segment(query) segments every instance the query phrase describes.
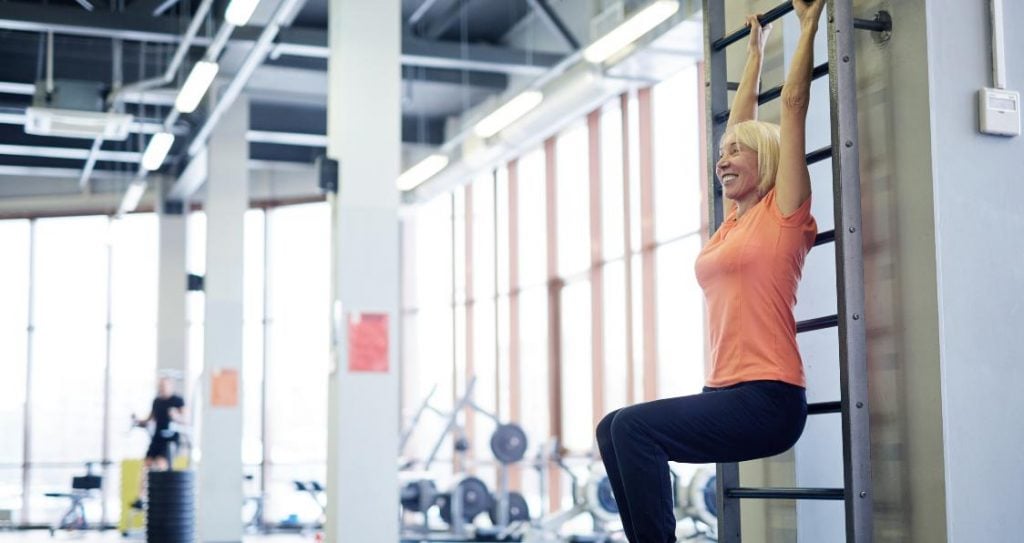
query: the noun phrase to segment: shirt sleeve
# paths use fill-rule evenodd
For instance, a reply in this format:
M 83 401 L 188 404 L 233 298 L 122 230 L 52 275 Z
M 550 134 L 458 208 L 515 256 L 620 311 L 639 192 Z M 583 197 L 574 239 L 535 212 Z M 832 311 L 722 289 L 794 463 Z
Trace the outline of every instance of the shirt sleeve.
M 814 221 L 810 212 L 812 196 L 810 194 L 807 198 L 798 208 L 791 213 L 787 214 L 783 214 L 776 203 L 776 192 L 774 188 L 765 195 L 764 201 L 768 208 L 768 213 L 779 222 L 782 226 L 791 227 L 803 227 Z

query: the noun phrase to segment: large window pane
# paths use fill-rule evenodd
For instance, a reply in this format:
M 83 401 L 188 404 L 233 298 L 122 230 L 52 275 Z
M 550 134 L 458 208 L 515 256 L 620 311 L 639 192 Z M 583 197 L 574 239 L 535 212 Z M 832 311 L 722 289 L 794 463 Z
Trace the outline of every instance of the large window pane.
M 603 409 L 605 413 L 626 406 L 628 375 L 627 371 L 626 320 L 626 296 L 625 265 L 623 260 L 616 260 L 604 265 L 604 333 L 603 337 L 604 349 L 604 404 Z
M 675 238 L 699 230 L 701 225 L 700 197 L 700 171 L 703 166 L 700 162 L 700 123 L 698 99 L 698 86 L 696 66 L 690 66 L 654 87 L 652 101 L 654 160 L 656 240 L 660 242 Z
M 474 297 L 478 299 L 487 298 L 493 299 L 495 292 L 495 264 L 496 248 L 495 241 L 494 184 L 490 173 L 477 179 L 473 185 L 473 247 L 472 276 Z
M 244 222 L 243 307 L 243 365 L 242 369 L 243 407 L 242 457 L 244 464 L 259 464 L 262 460 L 262 420 L 264 351 L 263 347 L 264 271 L 264 237 L 265 216 L 262 210 L 248 210 L 245 215 Z
M 503 166 L 497 170 L 496 175 L 497 180 L 495 188 L 496 217 L 495 226 L 497 233 L 496 249 L 497 253 L 497 281 L 496 288 L 499 293 L 507 294 L 509 290 L 510 271 L 509 260 L 510 255 L 509 248 L 509 198 L 508 169 Z
M 536 149 L 522 157 L 518 163 L 518 234 L 519 278 L 521 288 L 545 283 L 547 278 L 547 240 L 545 162 L 543 149 Z
M 473 236 L 472 273 L 473 295 L 473 349 L 474 371 L 477 381 L 474 397 L 479 406 L 493 413 L 497 410 L 497 368 L 495 346 L 495 243 L 494 184 L 492 175 L 488 173 L 477 178 L 472 185 Z M 494 424 L 484 415 L 475 413 L 475 457 L 480 458 L 491 458 L 489 440 Z
M 561 324 L 562 340 L 562 381 L 562 427 L 564 446 L 572 452 L 586 453 L 591 450 L 593 439 L 593 401 L 592 326 L 590 280 L 579 280 L 566 285 L 562 291 Z
M 409 403 L 411 410 L 416 409 L 436 386 L 430 403 L 437 408 L 446 411 L 452 408 L 454 360 L 453 346 L 452 279 L 452 246 L 451 197 L 440 196 L 416 208 L 415 252 L 416 272 L 416 342 L 412 347 L 415 351 L 414 358 L 417 362 L 405 377 L 411 382 L 409 388 L 412 394 Z M 404 451 L 407 457 L 425 459 L 444 425 L 444 421 L 427 413 L 421 419 Z
M 110 357 L 111 371 L 110 406 L 110 428 L 119 429 L 127 427 L 132 413 L 144 418 L 148 413 L 155 393 L 156 359 L 158 224 L 156 216 L 152 214 L 132 214 L 111 223 L 111 348 Z M 111 460 L 117 462 L 124 458 L 143 458 L 149 439 L 143 431 L 133 431 L 128 433 L 116 432 L 110 436 Z
M 22 471 L 20 466 L 15 467 L 6 465 L 0 468 L 0 509 L 4 509 L 12 511 L 16 518 L 22 507 Z
M 574 125 L 558 137 L 556 147 L 557 213 L 558 271 L 560 276 L 566 277 L 586 270 L 590 266 L 589 179 L 589 154 L 587 125 L 583 123 Z
M 601 195 L 603 251 L 603 257 L 607 259 L 620 258 L 624 252 L 624 211 L 622 125 L 621 108 L 618 100 L 613 100 L 602 111 L 600 121 L 601 177 L 602 191 Z
M 531 443 L 537 444 L 545 442 L 550 435 L 550 409 L 547 392 L 549 380 L 548 357 L 548 295 L 546 287 L 538 286 L 519 292 L 519 322 L 521 338 L 521 379 L 522 393 L 515 401 L 519 401 L 522 415 L 522 423 Z
M 276 464 L 299 464 L 322 463 L 326 461 L 327 381 L 330 284 L 329 280 L 330 230 L 330 209 L 325 203 L 276 208 L 268 213 L 269 291 L 268 315 L 269 319 L 268 401 L 270 460 Z
M 108 219 L 103 216 L 38 220 L 36 227 L 35 298 L 31 395 L 32 421 L 32 462 L 74 462 L 100 459 L 102 452 L 104 374 L 106 362 L 107 250 Z
M 703 295 L 693 273 L 694 262 L 700 250 L 700 235 L 692 235 L 681 240 L 659 247 L 656 253 L 658 296 L 657 312 L 658 332 L 658 396 L 662 398 L 700 393 L 704 380 L 704 354 Z
M 0 381 L 0 426 L 5 436 L 0 442 L 0 464 L 17 464 L 22 461 L 24 424 L 24 406 L 26 391 L 27 333 L 29 278 L 30 225 L 27 220 L 0 221 L 0 254 L 4 255 L 5 265 L 0 266 L 0 364 L 3 368 L 3 377 Z M 0 508 L 4 508 L 8 494 L 15 493 L 20 495 L 20 471 L 16 489 L 8 486 L 11 482 L 6 472 L 0 472 Z
M 453 214 L 452 218 L 454 231 L 453 239 L 454 261 L 453 259 L 454 299 L 455 303 L 464 305 L 466 298 L 466 235 L 467 231 L 466 218 L 466 196 L 467 192 L 464 187 L 458 187 L 453 192 L 451 196 L 453 200 Z

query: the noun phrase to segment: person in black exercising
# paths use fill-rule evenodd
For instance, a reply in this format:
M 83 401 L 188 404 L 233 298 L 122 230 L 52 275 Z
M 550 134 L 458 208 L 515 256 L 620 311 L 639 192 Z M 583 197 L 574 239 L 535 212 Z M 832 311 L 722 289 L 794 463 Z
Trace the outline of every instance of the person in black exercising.
M 158 395 L 153 401 L 150 414 L 145 419 L 137 419 L 133 414 L 133 424 L 140 427 L 147 428 L 150 423 L 154 423 L 151 441 L 147 450 L 144 462 L 144 472 L 140 480 L 140 497 L 132 506 L 142 509 L 142 496 L 145 490 L 146 474 L 151 470 L 165 471 L 172 466 L 174 451 L 178 445 L 180 437 L 176 425 L 185 425 L 187 420 L 183 398 L 175 393 L 175 387 L 173 379 L 169 377 L 160 377 L 158 384 Z

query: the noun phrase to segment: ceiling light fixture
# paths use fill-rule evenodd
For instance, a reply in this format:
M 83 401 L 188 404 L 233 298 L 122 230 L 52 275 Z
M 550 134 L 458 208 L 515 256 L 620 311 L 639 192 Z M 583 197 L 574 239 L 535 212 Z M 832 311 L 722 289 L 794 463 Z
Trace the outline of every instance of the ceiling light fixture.
M 134 179 L 128 186 L 122 200 L 118 210 L 117 215 L 119 217 L 132 212 L 136 209 L 146 189 L 147 185 L 146 181 L 142 179 Z
M 154 135 L 150 140 L 143 154 L 141 163 L 144 169 L 148 171 L 154 171 L 160 168 L 174 141 L 174 136 L 168 132 L 161 132 Z
M 474 131 L 478 137 L 487 138 L 496 134 L 538 106 L 543 101 L 543 94 L 539 91 L 532 90 L 523 92 L 488 115 L 475 125 Z
M 260 0 L 232 0 L 226 9 L 224 17 L 227 22 L 235 26 L 243 26 L 247 24 Z
M 199 61 L 194 66 L 185 82 L 175 101 L 175 106 L 178 111 L 182 113 L 192 113 L 198 106 L 206 92 L 209 88 L 219 69 L 217 62 L 203 61 Z
M 592 63 L 601 63 L 628 46 L 677 12 L 679 8 L 679 0 L 656 0 L 626 20 L 614 29 L 594 42 L 585 49 L 583 55 L 586 60 Z
M 447 166 L 449 160 L 448 156 L 441 154 L 433 154 L 424 159 L 401 174 L 398 179 L 397 183 L 399 190 L 406 191 L 412 190 L 427 180 L 435 175 Z

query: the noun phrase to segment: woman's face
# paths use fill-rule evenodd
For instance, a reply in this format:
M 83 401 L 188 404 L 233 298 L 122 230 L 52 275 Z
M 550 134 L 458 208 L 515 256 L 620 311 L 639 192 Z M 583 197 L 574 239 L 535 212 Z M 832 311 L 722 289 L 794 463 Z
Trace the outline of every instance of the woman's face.
M 723 187 L 724 196 L 735 201 L 741 201 L 752 197 L 756 199 L 759 198 L 757 187 L 759 183 L 758 156 L 755 150 L 740 143 L 736 139 L 734 134 L 730 133 L 723 138 L 720 148 L 720 157 L 716 165 L 716 174 Z

